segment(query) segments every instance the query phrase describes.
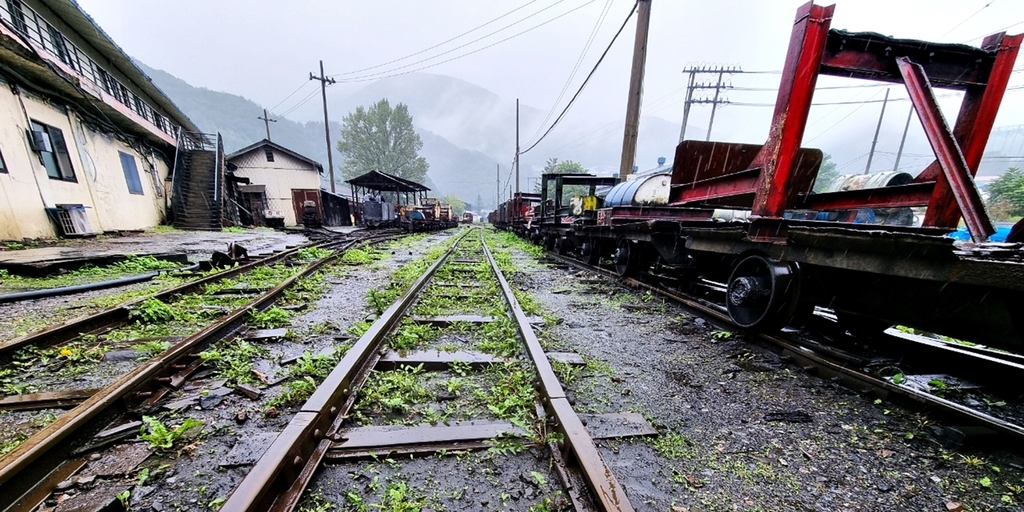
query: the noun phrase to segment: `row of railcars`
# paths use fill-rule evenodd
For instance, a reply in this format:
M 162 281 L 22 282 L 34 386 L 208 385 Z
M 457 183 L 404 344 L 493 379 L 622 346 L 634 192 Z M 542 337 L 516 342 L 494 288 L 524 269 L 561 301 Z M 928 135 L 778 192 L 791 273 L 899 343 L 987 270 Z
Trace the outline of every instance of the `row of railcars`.
M 620 275 L 652 274 L 721 302 L 738 325 L 757 329 L 774 329 L 803 322 L 816 310 L 825 309 L 850 330 L 900 325 L 1020 353 L 1024 338 L 1024 241 L 1019 224 L 1003 244 L 987 241 L 994 231 L 974 179 L 1023 37 L 998 33 L 985 39 L 980 47 L 899 39 L 872 33 L 855 33 L 830 28 L 834 7 L 809 3 L 798 9 L 768 139 L 763 145 L 685 140 L 677 146 L 671 171 L 636 176 L 624 182 L 588 175 L 544 175 L 541 194 L 519 194 L 493 212 L 491 222 L 561 253 L 613 267 Z M 801 146 L 816 83 L 820 74 L 894 83 L 905 86 L 937 158 L 918 174 L 888 173 L 839 180 L 823 193 L 811 192 L 824 156 L 820 150 Z M 932 90 L 949 89 L 964 92 L 960 113 L 951 127 L 945 123 Z M 962 218 L 973 241 L 959 243 L 946 235 L 957 229 Z

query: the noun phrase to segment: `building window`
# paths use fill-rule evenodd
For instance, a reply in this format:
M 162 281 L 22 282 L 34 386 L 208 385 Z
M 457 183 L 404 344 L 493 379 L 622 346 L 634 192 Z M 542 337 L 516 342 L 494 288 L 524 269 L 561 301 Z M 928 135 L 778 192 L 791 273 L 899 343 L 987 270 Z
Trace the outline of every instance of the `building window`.
M 125 177 L 129 192 L 132 194 L 143 195 L 144 193 L 142 185 L 134 156 L 120 151 L 119 154 L 123 172 Z
M 272 149 L 268 148 L 266 150 L 265 148 L 265 153 L 267 162 L 274 162 L 274 155 Z
M 0 152 L 0 173 L 8 173 L 8 171 L 6 167 L 5 162 L 3 158 L 2 152 Z
M 32 130 L 31 134 L 34 150 L 39 153 L 40 159 L 46 170 L 48 176 L 53 179 L 76 182 L 77 181 L 63 134 L 60 129 L 34 121 L 31 122 Z

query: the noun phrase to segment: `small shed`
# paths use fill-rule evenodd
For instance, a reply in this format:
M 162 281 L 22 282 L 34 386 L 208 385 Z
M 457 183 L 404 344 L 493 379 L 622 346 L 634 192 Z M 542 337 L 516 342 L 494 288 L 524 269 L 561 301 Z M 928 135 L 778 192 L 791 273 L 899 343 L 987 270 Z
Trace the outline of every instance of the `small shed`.
M 241 206 L 248 210 L 248 215 L 257 225 L 265 224 L 268 218 L 283 219 L 284 226 L 297 226 L 303 219 L 303 203 L 310 200 L 316 203 L 319 216 L 323 218 L 322 201 L 320 191 L 320 176 L 323 172 L 322 164 L 269 140 L 264 139 L 226 156 L 227 167 L 236 177 L 249 179 L 249 185 L 239 188 Z M 253 212 L 262 206 L 262 212 Z

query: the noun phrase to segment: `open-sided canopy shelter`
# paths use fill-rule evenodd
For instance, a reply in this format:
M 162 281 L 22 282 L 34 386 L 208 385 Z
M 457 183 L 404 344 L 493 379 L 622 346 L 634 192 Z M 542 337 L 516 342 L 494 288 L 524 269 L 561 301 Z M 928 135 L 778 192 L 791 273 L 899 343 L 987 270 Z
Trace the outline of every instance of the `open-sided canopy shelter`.
M 346 181 L 351 186 L 354 202 L 361 202 L 363 195 L 370 192 L 393 193 L 397 204 L 421 204 L 429 188 L 421 184 L 395 176 L 377 171 L 370 172 Z

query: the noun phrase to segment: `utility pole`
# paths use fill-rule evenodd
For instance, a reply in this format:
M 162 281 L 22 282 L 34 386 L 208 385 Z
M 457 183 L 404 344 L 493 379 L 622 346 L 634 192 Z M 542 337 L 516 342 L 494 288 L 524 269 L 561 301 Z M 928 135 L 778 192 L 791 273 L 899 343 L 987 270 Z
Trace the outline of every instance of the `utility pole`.
M 263 117 L 257 117 L 265 122 L 266 132 L 266 137 L 269 142 L 271 138 L 269 124 L 271 122 L 277 122 L 277 119 L 270 119 L 268 115 L 267 111 L 264 107 L 263 112 Z
M 696 70 L 690 68 L 689 73 L 689 77 L 687 83 L 687 93 L 684 101 L 682 125 L 680 130 L 679 143 L 682 143 L 684 139 L 687 125 L 694 87 L 695 78 L 696 74 Z
M 868 174 L 869 173 L 879 134 L 889 94 L 889 90 L 887 87 L 885 94 L 878 122 L 869 154 L 864 174 Z
M 520 194 L 520 176 L 519 172 L 520 168 L 519 162 L 520 156 L 520 137 L 519 100 L 517 97 L 516 104 L 516 144 L 515 167 L 515 193 Z
M 500 164 L 496 164 L 496 196 L 495 209 L 497 209 L 500 204 Z
M 327 84 L 335 84 L 335 79 L 325 76 L 324 71 L 323 62 L 321 59 L 320 64 L 320 76 L 315 76 L 311 71 L 310 76 L 310 80 L 317 80 L 321 82 L 323 106 L 324 111 L 325 133 L 326 140 L 330 181 L 330 191 L 335 194 L 335 179 L 332 152 L 329 129 L 329 124 L 327 103 L 326 96 L 326 88 Z
M 709 122 L 709 126 L 706 135 L 706 141 L 710 141 L 710 138 L 715 114 L 719 100 L 719 95 L 722 85 L 723 72 L 721 70 L 718 74 L 718 79 L 715 88 L 714 98 L 712 101 L 712 108 Z
M 724 74 L 744 73 L 740 67 L 712 66 L 700 66 L 683 69 L 683 72 L 689 74 L 686 99 L 684 101 L 683 122 L 680 132 L 680 143 L 684 140 L 689 114 L 690 107 L 694 104 L 712 104 L 712 109 L 705 141 L 709 141 L 711 134 L 716 110 L 719 104 L 730 104 L 729 100 L 722 95 L 721 91 L 733 87 L 729 85 L 723 85 Z M 705 97 L 694 99 L 692 94 L 696 90 L 710 90 L 714 89 L 714 96 L 710 99 Z M 717 75 L 717 80 L 713 82 L 696 82 L 696 76 L 702 74 Z
M 619 177 L 624 182 L 632 171 L 635 158 L 642 97 L 642 91 L 647 49 L 651 4 L 652 0 L 637 0 L 638 8 L 638 15 L 635 41 L 625 125 L 623 147 L 621 158 Z
M 899 165 L 907 136 L 910 122 L 915 110 L 913 105 L 911 105 L 901 140 L 901 141 L 896 157 L 893 169 L 894 172 L 898 170 Z

